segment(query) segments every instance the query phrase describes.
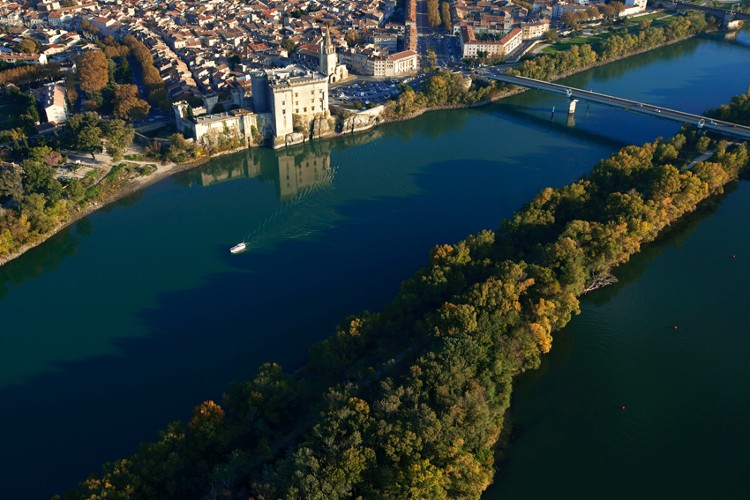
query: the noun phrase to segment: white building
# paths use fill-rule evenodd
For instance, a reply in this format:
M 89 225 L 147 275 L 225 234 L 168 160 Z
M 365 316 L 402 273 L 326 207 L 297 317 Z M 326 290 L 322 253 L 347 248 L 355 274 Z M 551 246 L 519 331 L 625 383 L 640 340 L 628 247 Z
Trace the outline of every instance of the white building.
M 319 50 L 319 69 L 320 73 L 327 77 L 329 83 L 334 83 L 348 78 L 348 71 L 346 65 L 342 64 L 338 64 L 338 56 L 335 48 L 331 42 L 329 29 L 326 29 L 325 37 L 321 42 Z
M 62 82 L 57 82 L 46 85 L 44 89 L 44 93 L 40 95 L 40 101 L 44 109 L 48 123 L 61 124 L 67 122 L 68 112 L 66 97 L 66 89 Z
M 461 35 L 462 57 L 477 57 L 481 54 L 485 54 L 489 57 L 503 57 L 508 55 L 518 48 L 522 42 L 523 38 L 523 31 L 519 28 L 514 28 L 500 40 L 477 40 L 471 26 L 461 26 Z
M 223 135 L 252 141 L 253 133 L 258 131 L 258 118 L 252 111 L 245 109 L 236 109 L 225 112 L 198 116 L 191 119 L 187 102 L 182 101 L 173 105 L 177 129 L 187 137 L 195 139 L 195 141 L 210 144 L 217 141 Z
M 318 72 L 314 72 L 300 66 L 291 65 L 285 68 L 259 71 L 251 75 L 254 111 L 259 114 L 268 114 L 275 145 L 287 143 L 287 135 L 298 132 L 307 138 L 310 124 L 316 119 L 321 118 L 327 119 L 330 115 L 328 105 L 328 77 Z
M 523 32 L 522 37 L 523 40 L 537 40 L 542 38 L 547 31 L 549 31 L 550 26 L 550 22 L 547 18 L 537 22 L 522 23 L 521 27 Z
M 378 47 L 370 46 L 358 52 L 351 51 L 342 55 L 343 60 L 350 66 L 353 73 L 369 76 L 385 78 L 391 78 L 403 76 L 416 73 L 419 69 L 419 56 L 416 51 L 408 50 L 387 55 L 382 52 Z

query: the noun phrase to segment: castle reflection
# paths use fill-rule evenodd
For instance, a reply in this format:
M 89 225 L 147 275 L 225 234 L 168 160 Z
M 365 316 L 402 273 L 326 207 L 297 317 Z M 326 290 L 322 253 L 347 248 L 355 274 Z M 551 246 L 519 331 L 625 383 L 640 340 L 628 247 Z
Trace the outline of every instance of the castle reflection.
M 200 172 L 200 184 L 205 187 L 224 182 L 240 179 L 257 178 L 273 181 L 276 185 L 279 198 L 283 201 L 293 199 L 300 193 L 312 189 L 328 186 L 332 183 L 331 158 L 331 144 L 319 144 L 314 147 L 308 146 L 277 153 L 261 150 L 250 151 L 225 157 L 202 168 Z

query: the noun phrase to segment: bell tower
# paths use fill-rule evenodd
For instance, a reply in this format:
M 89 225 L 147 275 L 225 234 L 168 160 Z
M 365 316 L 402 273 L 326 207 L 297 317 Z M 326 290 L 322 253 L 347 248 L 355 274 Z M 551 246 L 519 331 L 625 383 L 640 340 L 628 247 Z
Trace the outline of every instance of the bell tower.
M 319 72 L 329 78 L 335 74 L 338 61 L 337 57 L 336 50 L 331 41 L 329 29 L 327 27 L 324 38 L 321 42 L 319 60 Z

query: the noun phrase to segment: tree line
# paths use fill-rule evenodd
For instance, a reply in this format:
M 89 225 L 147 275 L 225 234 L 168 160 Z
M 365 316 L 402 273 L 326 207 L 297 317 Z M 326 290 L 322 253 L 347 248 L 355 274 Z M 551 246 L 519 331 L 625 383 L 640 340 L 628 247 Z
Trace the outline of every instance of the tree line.
M 524 61 L 515 69 L 508 71 L 512 74 L 542 80 L 551 80 L 588 67 L 597 62 L 605 62 L 640 51 L 656 47 L 669 42 L 697 34 L 704 31 L 710 27 L 703 14 L 694 12 L 687 16 L 679 17 L 662 27 L 646 27 L 633 34 L 628 33 L 612 35 L 593 47 L 587 44 L 572 47 L 568 50 L 551 54 L 544 54 Z
M 499 87 L 494 81 L 488 83 L 480 81 L 473 82 L 459 73 L 439 70 L 424 83 L 422 91 L 415 91 L 411 86 L 402 84 L 400 94 L 394 99 L 387 102 L 382 115 L 384 119 L 392 119 L 410 115 L 426 108 L 434 108 L 450 106 L 470 105 L 492 97 Z
M 71 178 L 61 182 L 56 176 L 56 169 L 66 164 L 66 159 L 60 151 L 64 146 L 93 154 L 105 150 L 117 161 L 122 158 L 123 151 L 133 142 L 134 129 L 122 120 L 104 120 L 95 112 L 71 116 L 61 134 L 49 139 L 39 139 L 39 145 L 30 146 L 24 136 L 15 138 L 11 158 L 20 164 L 0 162 L 0 257 L 4 257 L 16 251 L 24 245 L 41 241 L 60 224 L 68 220 L 73 213 L 92 201 L 101 199 L 101 190 L 96 184 L 98 174 L 88 175 L 81 179 Z
M 123 42 L 130 50 L 141 69 L 143 81 L 147 91 L 148 100 L 152 105 L 157 106 L 163 109 L 168 109 L 170 105 L 165 86 L 162 78 L 154 64 L 153 57 L 148 48 L 141 42 L 131 35 L 124 36 Z
M 687 128 L 672 138 L 624 148 L 598 163 L 587 177 L 559 189 L 545 189 L 494 231 L 482 231 L 452 245 L 438 245 L 431 251 L 428 264 L 403 283 L 396 297 L 379 312 L 367 312 L 345 319 L 331 337 L 312 347 L 308 364 L 293 377 L 274 364 L 263 365 L 251 380 L 232 385 L 219 404 L 210 400 L 196 407 L 188 423 L 172 423 L 154 443 L 145 443 L 133 457 L 112 462 L 68 494 L 68 498 L 151 498 L 204 497 L 303 498 L 320 499 L 358 497 L 399 498 L 478 498 L 496 473 L 493 449 L 502 430 L 515 376 L 540 364 L 542 355 L 551 349 L 554 332 L 564 327 L 579 310 L 579 298 L 599 276 L 611 271 L 712 196 L 717 195 L 749 165 L 746 145 L 711 139 Z M 688 169 L 679 168 L 700 149 L 713 148 L 715 156 Z M 729 103 L 726 113 L 743 113 L 750 93 Z

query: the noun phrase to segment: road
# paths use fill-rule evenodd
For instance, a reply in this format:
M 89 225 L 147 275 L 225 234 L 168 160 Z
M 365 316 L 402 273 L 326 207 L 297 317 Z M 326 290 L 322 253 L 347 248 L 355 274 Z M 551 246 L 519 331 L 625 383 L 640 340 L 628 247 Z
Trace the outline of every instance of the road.
M 434 28 L 430 27 L 427 18 L 427 4 L 426 0 L 417 0 L 417 16 L 418 46 L 417 51 L 422 57 L 421 65 L 425 68 L 429 61 L 426 56 L 431 48 L 436 54 L 436 65 L 440 67 L 447 67 L 451 62 L 460 62 L 460 45 L 457 37 L 450 34 L 442 25 Z

